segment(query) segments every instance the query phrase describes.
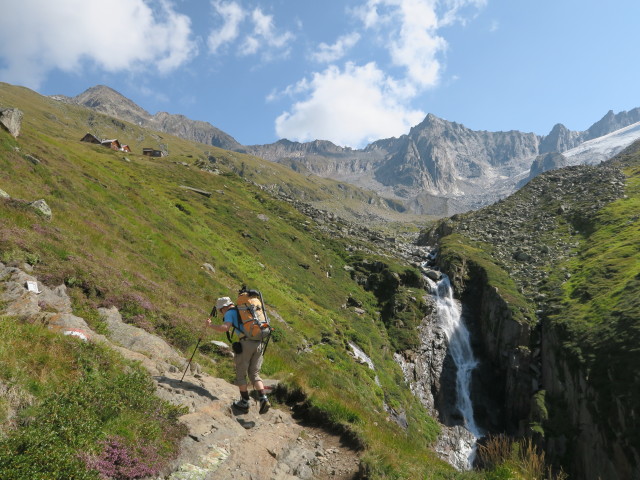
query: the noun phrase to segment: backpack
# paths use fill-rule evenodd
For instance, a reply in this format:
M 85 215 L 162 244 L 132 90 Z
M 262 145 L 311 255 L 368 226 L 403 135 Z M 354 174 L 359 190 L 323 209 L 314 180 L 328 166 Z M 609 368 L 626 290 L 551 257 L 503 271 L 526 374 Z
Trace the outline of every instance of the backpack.
M 258 290 L 249 289 L 248 291 L 244 285 L 239 293 L 236 303 L 237 308 L 241 325 L 240 333 L 243 333 L 248 340 L 264 340 L 268 338 L 274 329 L 270 325 L 261 294 Z

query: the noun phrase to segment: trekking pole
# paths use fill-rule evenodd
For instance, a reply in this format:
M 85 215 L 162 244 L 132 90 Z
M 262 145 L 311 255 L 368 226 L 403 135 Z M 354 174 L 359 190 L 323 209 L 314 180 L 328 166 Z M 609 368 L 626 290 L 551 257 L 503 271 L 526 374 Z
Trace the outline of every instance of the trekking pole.
M 198 348 L 204 334 L 204 332 L 206 328 L 206 323 L 205 326 L 199 338 L 198 339 L 197 343 L 192 355 L 191 356 L 180 381 L 181 383 L 183 380 L 185 375 Z M 216 307 L 214 306 L 208 318 L 209 321 L 211 317 L 216 315 Z
M 265 356 L 266 352 L 271 336 L 270 337 L 270 334 L 265 343 L 265 345 L 262 352 L 263 357 Z

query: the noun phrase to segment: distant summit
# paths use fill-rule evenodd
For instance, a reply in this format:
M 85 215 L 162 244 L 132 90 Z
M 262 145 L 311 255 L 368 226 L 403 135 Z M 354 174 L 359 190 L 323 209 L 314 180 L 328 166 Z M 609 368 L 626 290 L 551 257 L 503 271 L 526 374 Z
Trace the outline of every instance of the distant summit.
M 556 124 L 546 137 L 514 130 L 505 132 L 476 131 L 429 113 L 421 123 L 411 128 L 407 135 L 375 141 L 362 150 L 345 149 L 319 141 L 304 143 L 281 141 L 272 144 L 247 147 L 246 151 L 260 157 L 285 164 L 296 170 L 351 183 L 374 191 L 380 195 L 402 202 L 405 207 L 414 213 L 446 216 L 485 206 L 507 196 L 541 172 L 568 165 L 587 164 L 594 165 L 613 156 L 640 137 L 640 108 L 615 114 L 611 111 L 585 131 L 572 131 L 561 124 Z
M 57 99 L 82 105 L 104 114 L 145 127 L 171 134 L 187 140 L 194 141 L 230 150 L 240 149 L 241 145 L 231 136 L 219 129 L 206 122 L 189 119 L 183 115 L 160 112 L 152 115 L 129 99 L 107 86 L 99 85 L 90 88 L 75 97 L 53 96 Z

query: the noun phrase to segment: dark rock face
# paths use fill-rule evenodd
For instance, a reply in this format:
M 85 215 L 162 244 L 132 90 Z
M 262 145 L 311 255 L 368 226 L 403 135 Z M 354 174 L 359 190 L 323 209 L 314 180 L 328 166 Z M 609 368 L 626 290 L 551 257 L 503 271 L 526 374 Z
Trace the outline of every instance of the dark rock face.
M 556 152 L 552 152 L 547 154 L 538 156 L 534 161 L 531 167 L 529 177 L 532 178 L 542 173 L 550 170 L 554 170 L 565 166 L 564 162 L 565 158 L 562 154 Z
M 599 478 L 624 479 L 640 479 L 640 449 L 632 441 L 633 435 L 628 426 L 634 423 L 635 409 L 628 399 L 614 399 L 614 409 L 607 415 L 597 412 L 602 398 L 609 393 L 595 390 L 588 371 L 562 354 L 565 337 L 562 326 L 545 321 L 546 312 L 552 312 L 558 307 L 550 303 L 543 292 L 554 265 L 575 255 L 576 240 L 571 237 L 579 232 L 588 232 L 593 218 L 601 208 L 625 195 L 625 177 L 616 162 L 607 162 L 595 167 L 567 167 L 538 176 L 514 196 L 478 211 L 452 217 L 422 234 L 419 244 L 435 245 L 439 239 L 454 232 L 474 241 L 491 244 L 493 259 L 515 282 L 517 291 L 536 312 L 528 313 L 512 308 L 514 293 L 490 287 L 486 269 L 470 261 L 440 261 L 440 266 L 450 277 L 459 295 L 476 314 L 471 328 L 476 339 L 474 347 L 488 366 L 485 372 L 479 371 L 473 381 L 495 383 L 496 396 L 493 401 L 504 399 L 505 410 L 498 412 L 501 418 L 486 418 L 484 427 L 490 430 L 497 428 L 512 434 L 533 436 L 543 445 L 548 459 L 563 464 L 572 477 L 595 480 Z M 538 398 L 543 393 L 555 410 L 550 412 L 562 426 L 545 432 L 544 438 L 537 435 L 530 427 L 540 416 Z M 492 409 L 478 404 L 476 418 Z M 486 372 L 494 372 L 498 377 L 493 379 Z

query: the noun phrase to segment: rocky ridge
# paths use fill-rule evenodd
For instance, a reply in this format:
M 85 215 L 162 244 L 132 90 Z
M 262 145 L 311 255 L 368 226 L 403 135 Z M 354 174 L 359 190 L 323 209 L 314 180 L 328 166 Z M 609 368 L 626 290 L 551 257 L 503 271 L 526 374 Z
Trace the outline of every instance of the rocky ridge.
M 573 132 L 558 123 L 546 137 L 517 131 L 503 132 L 474 131 L 454 122 L 447 121 L 430 114 L 406 135 L 374 142 L 361 151 L 338 147 L 328 142 L 317 141 L 303 144 L 281 140 L 274 144 L 245 147 L 249 153 L 288 165 L 295 169 L 352 183 L 403 203 L 410 211 L 424 214 L 447 215 L 479 208 L 505 197 L 531 178 L 542 171 L 568 164 L 559 154 L 577 146 L 633 124 L 640 120 L 640 107 L 627 112 L 609 113 L 585 132 Z M 617 147 L 611 154 L 617 153 L 625 144 Z
M 520 292 L 532 301 L 539 302 L 544 300 L 540 293 L 544 286 L 550 266 L 573 255 L 578 240 L 573 237 L 587 230 L 590 220 L 602 207 L 624 195 L 625 178 L 620 168 L 611 162 L 600 166 L 574 166 L 552 171 L 535 179 L 524 187 L 517 195 L 475 212 L 453 216 L 432 229 L 422 233 L 418 240 L 418 245 L 435 245 L 442 236 L 459 232 L 471 240 L 492 245 L 493 257 L 511 276 L 518 285 Z M 511 212 L 519 212 L 516 217 Z
M 158 396 L 170 402 L 187 407 L 189 412 L 178 419 L 188 428 L 188 435 L 182 441 L 179 457 L 173 462 L 171 470 L 155 480 L 230 480 L 271 478 L 275 480 L 322 479 L 350 480 L 358 475 L 360 464 L 357 452 L 345 445 L 339 437 L 320 428 L 305 425 L 293 417 L 286 405 L 276 406 L 264 415 L 258 414 L 255 403 L 246 415 L 233 410 L 230 405 L 237 397 L 237 388 L 222 379 L 213 377 L 203 372 L 198 364 L 192 363 L 183 381 L 181 381 L 187 362 L 183 356 L 160 338 L 132 325 L 125 324 L 116 308 L 99 309 L 109 329 L 106 336 L 94 332 L 82 318 L 75 316 L 64 284 L 50 289 L 27 272 L 32 268 L 25 264 L 22 268 L 10 267 L 0 263 L 0 271 L 2 315 L 33 323 L 38 323 L 51 330 L 76 337 L 80 341 L 104 342 L 127 358 L 141 363 L 156 382 Z M 12 394 L 0 383 L 0 392 L 4 392 L 9 400 L 7 419 L 11 419 L 17 409 L 25 406 L 11 402 Z M 275 388 L 275 381 L 266 381 L 269 388 Z M 216 348 L 229 348 L 218 342 Z
M 215 146 L 226 149 L 236 149 L 241 146 L 233 137 L 215 127 L 207 122 L 192 120 L 180 114 L 170 114 L 166 112 L 159 112 L 153 115 L 140 107 L 130 100 L 107 86 L 97 85 L 74 97 L 68 97 L 60 95 L 53 96 L 54 99 L 85 106 L 101 113 L 151 129 L 171 134 L 192 141 Z

